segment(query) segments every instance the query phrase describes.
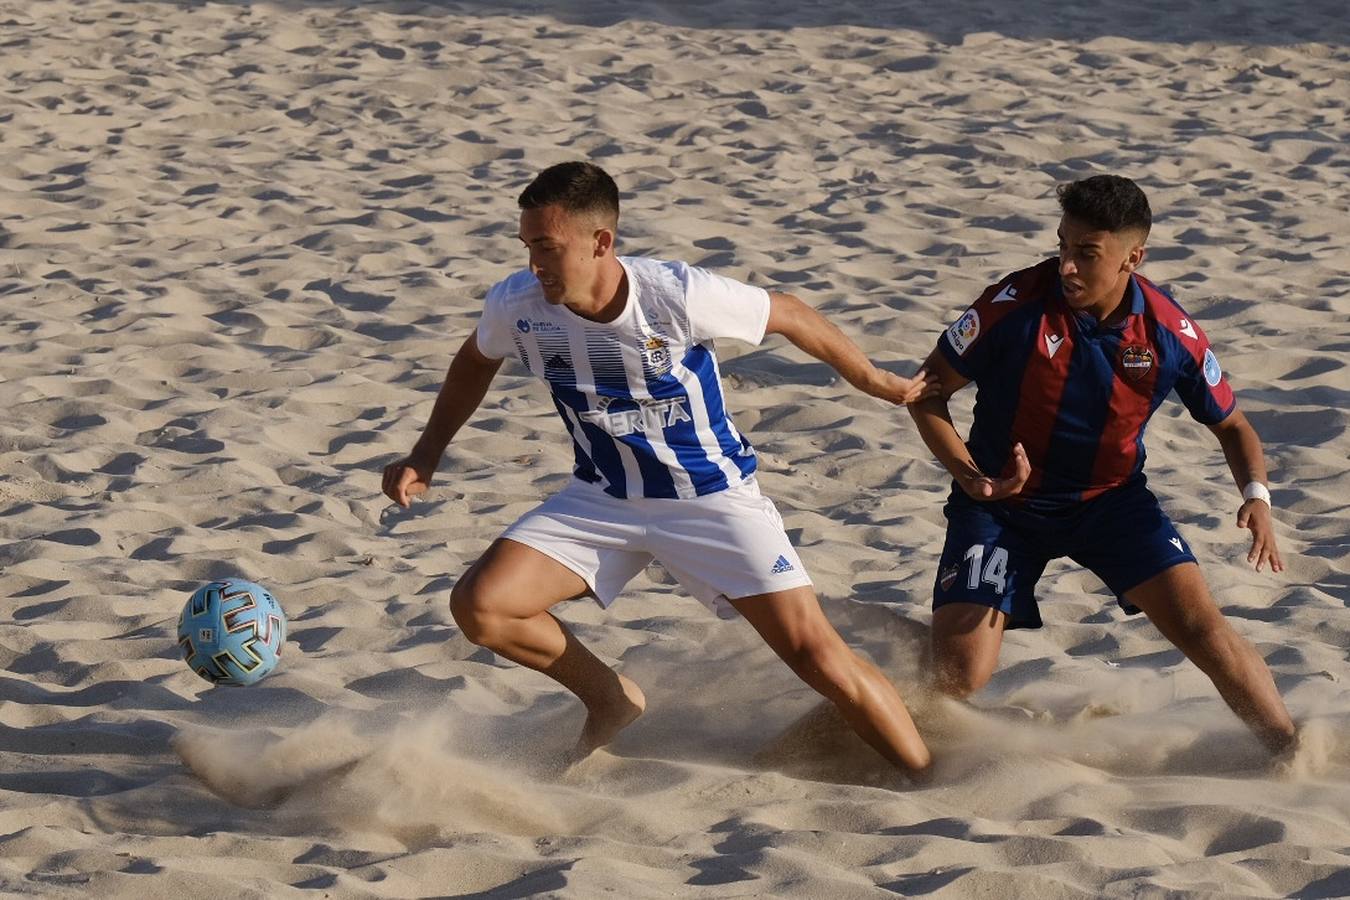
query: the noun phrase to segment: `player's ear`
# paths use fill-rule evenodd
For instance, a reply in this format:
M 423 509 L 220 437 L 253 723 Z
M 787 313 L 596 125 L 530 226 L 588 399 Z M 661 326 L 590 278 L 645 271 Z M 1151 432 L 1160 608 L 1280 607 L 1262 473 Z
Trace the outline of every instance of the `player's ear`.
M 601 257 L 605 255 L 613 249 L 615 238 L 615 234 L 612 229 L 605 227 L 600 227 L 594 233 L 594 256 Z
M 1122 268 L 1128 273 L 1133 273 L 1138 267 L 1142 265 L 1147 253 L 1146 246 L 1141 242 L 1131 247 L 1125 260 Z

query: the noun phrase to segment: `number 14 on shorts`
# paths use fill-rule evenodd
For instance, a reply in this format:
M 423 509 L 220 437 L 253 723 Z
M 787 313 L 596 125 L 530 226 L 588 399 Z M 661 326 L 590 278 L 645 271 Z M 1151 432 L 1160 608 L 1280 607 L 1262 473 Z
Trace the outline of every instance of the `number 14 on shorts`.
M 997 546 L 989 548 L 988 560 L 985 562 L 986 548 L 980 544 L 974 544 L 964 553 L 964 560 L 968 562 L 966 586 L 972 590 L 979 589 L 981 581 L 993 586 L 1001 595 L 1005 590 L 1008 561 L 1008 554 L 1005 549 Z

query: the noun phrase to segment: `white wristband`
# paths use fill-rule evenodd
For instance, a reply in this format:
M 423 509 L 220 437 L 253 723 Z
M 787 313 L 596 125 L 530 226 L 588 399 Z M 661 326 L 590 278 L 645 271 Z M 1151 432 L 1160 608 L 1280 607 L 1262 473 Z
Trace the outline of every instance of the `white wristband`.
M 1265 484 L 1256 481 L 1252 481 L 1243 488 L 1242 493 L 1245 502 L 1254 499 L 1258 499 L 1266 503 L 1268 507 L 1272 506 L 1271 499 L 1271 493 Z

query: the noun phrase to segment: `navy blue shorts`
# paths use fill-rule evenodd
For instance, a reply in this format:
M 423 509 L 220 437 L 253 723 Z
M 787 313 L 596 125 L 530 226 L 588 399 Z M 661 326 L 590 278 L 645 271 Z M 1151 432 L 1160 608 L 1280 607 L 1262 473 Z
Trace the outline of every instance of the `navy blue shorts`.
M 1008 628 L 1039 628 L 1042 624 L 1034 589 L 1049 560 L 1065 556 L 1096 574 L 1116 596 L 1126 613 L 1140 612 L 1123 598 L 1125 593 L 1168 568 L 1196 559 L 1142 480 L 1112 490 L 1059 514 L 1039 514 L 1006 503 L 980 503 L 955 488 L 943 510 L 949 523 L 934 587 L 934 608 L 953 602 L 973 603 L 997 609 L 1009 616 Z

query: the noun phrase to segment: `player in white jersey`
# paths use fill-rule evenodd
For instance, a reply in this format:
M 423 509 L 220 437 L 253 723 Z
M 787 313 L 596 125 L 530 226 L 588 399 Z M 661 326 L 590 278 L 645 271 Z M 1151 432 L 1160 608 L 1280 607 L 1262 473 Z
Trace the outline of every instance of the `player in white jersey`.
M 520 239 L 529 251 L 529 267 L 490 289 L 480 322 L 454 357 L 424 432 L 407 458 L 385 467 L 382 490 L 404 508 L 427 487 L 452 437 L 480 404 L 504 357 L 512 356 L 549 386 L 577 458 L 572 482 L 509 528 L 460 579 L 451 593 L 452 615 L 471 641 L 551 677 L 577 695 L 589 713 L 577 746 L 582 754 L 606 743 L 642 713 L 646 701 L 638 686 L 599 660 L 548 610 L 563 601 L 591 595 L 605 607 L 655 558 L 694 595 L 724 616 L 742 615 L 800 678 L 834 703 L 854 730 L 891 762 L 914 771 L 926 768 L 931 758 L 899 695 L 880 671 L 851 650 L 828 621 L 773 504 L 757 490 L 754 451 L 727 415 L 712 341 L 722 336 L 757 344 L 768 334 L 781 334 L 802 350 L 828 364 L 859 390 L 900 405 L 931 395 L 935 387 L 922 371 L 911 380 L 875 367 L 853 343 L 812 308 L 790 294 L 768 292 L 681 263 L 615 256 L 619 193 L 612 179 L 594 164 L 576 162 L 552 166 L 521 193 Z

